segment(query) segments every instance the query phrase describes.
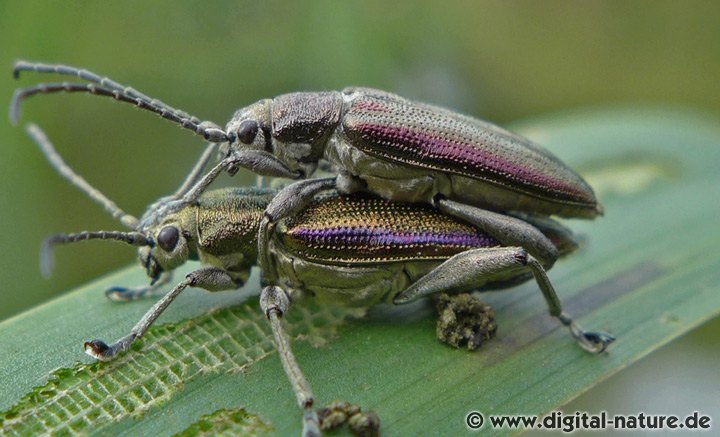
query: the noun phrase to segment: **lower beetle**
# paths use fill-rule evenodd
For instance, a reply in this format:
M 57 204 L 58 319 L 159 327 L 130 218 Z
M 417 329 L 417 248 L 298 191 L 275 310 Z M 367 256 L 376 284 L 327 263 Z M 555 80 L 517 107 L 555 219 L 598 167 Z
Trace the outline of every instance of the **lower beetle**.
M 319 418 L 314 408 L 312 392 L 295 359 L 281 321 L 291 302 L 306 297 L 345 305 L 366 307 L 382 302 L 406 303 L 422 296 L 450 292 L 466 298 L 469 291 L 506 287 L 535 278 L 552 314 L 566 325 L 582 347 L 592 352 L 602 352 L 614 339 L 609 334 L 584 331 L 565 313 L 542 264 L 523 248 L 505 245 L 494 233 L 441 213 L 427 205 L 390 202 L 367 194 L 341 195 L 333 190 L 317 193 L 301 212 L 272 226 L 265 253 L 258 253 L 258 228 L 265 215 L 264 211 L 278 201 L 276 189 L 228 188 L 204 192 L 210 181 L 226 168 L 221 162 L 203 177 L 202 172 L 215 147 L 210 146 L 177 192 L 151 205 L 140 220 L 127 214 L 67 166 L 38 126 L 30 125 L 28 131 L 51 163 L 63 176 L 100 204 L 131 231 L 103 231 L 53 235 L 44 241 L 43 266 L 47 274 L 51 268 L 51 253 L 53 245 L 95 239 L 117 240 L 139 247 L 139 258 L 152 282 L 150 287 L 131 288 L 113 287 L 106 292 L 113 299 L 133 299 L 158 290 L 159 286 L 169 281 L 173 270 L 189 259 L 198 259 L 207 266 L 190 273 L 156 303 L 126 336 L 109 345 L 100 339 L 85 343 L 85 352 L 101 361 L 110 360 L 130 347 L 185 288 L 194 287 L 215 291 L 239 288 L 247 280 L 250 268 L 258 262 L 258 256 L 266 258 L 267 278 L 271 278 L 260 294 L 261 308 L 269 319 L 281 360 L 304 414 L 304 435 L 319 435 Z M 456 345 L 466 343 L 472 348 L 494 333 L 494 321 L 489 314 L 475 314 L 465 320 L 460 315 L 459 328 L 445 340 Z M 547 218 L 526 217 L 553 245 L 561 256 L 572 251 L 576 245 L 571 233 L 558 223 Z M 508 218 L 502 215 L 498 224 L 505 223 Z M 480 320 L 482 326 L 467 326 Z

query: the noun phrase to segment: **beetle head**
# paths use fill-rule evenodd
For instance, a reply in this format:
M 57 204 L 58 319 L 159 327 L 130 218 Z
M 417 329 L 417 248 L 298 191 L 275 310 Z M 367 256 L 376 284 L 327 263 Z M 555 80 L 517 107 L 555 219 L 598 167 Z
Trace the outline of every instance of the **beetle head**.
M 251 150 L 266 151 L 272 154 L 272 138 L 271 133 L 272 129 L 271 110 L 272 101 L 268 99 L 263 99 L 249 106 L 239 109 L 233 116 L 226 126 L 226 132 L 229 138 L 228 147 L 230 148 L 224 152 L 230 152 L 242 150 Z
M 273 101 L 269 99 L 264 99 L 237 111 L 226 126 L 226 131 L 229 141 L 220 147 L 221 157 L 232 155 L 243 156 L 246 162 L 243 166 L 247 166 L 254 172 L 262 175 L 295 178 L 301 178 L 312 174 L 316 167 L 318 159 L 312 149 L 312 145 L 302 142 L 288 142 L 276 136 L 273 115 Z
M 190 255 L 190 250 L 188 242 L 189 238 L 188 234 L 182 230 L 181 224 L 176 221 L 172 221 L 164 224 L 148 231 L 147 237 L 150 244 L 140 247 L 138 251 L 138 258 L 145 269 L 148 276 L 154 281 L 158 279 L 162 272 L 173 270 L 187 261 Z

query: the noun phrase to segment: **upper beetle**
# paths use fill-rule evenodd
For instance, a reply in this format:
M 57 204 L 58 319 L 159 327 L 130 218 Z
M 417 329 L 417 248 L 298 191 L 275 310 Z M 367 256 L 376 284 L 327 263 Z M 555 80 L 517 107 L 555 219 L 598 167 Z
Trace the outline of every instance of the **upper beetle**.
M 338 173 L 338 186 L 342 192 L 366 189 L 391 200 L 434 202 L 439 196 L 497 211 L 516 211 L 547 215 L 592 218 L 602 213 L 602 208 L 589 185 L 574 171 L 549 152 L 528 140 L 489 123 L 436 106 L 415 102 L 387 92 L 366 88 L 348 88 L 342 91 L 289 93 L 260 101 L 237 111 L 223 130 L 213 123 L 205 122 L 127 87 L 88 71 L 61 65 L 46 65 L 19 61 L 13 71 L 16 77 L 23 70 L 76 76 L 91 83 L 47 83 L 16 91 L 10 116 L 16 120 L 20 101 L 33 94 L 61 91 L 79 91 L 109 96 L 152 111 L 202 135 L 211 142 L 221 143 L 227 156 L 235 156 L 237 164 L 263 175 L 302 178 L 310 176 L 323 158 L 333 164 Z
M 601 213 L 602 209 L 589 185 L 575 172 L 548 151 L 526 139 L 491 124 L 438 107 L 411 101 L 391 93 L 365 88 L 348 88 L 340 92 L 304 92 L 281 95 L 273 99 L 265 99 L 236 112 L 226 127 L 228 154 L 242 155 L 251 150 L 268 152 L 289 170 L 303 176 L 312 174 L 321 158 L 329 161 L 338 170 L 338 187 L 345 191 L 355 191 L 354 186 L 365 188 L 390 200 L 433 202 L 439 195 L 473 205 L 500 211 L 519 211 L 545 215 L 592 218 Z

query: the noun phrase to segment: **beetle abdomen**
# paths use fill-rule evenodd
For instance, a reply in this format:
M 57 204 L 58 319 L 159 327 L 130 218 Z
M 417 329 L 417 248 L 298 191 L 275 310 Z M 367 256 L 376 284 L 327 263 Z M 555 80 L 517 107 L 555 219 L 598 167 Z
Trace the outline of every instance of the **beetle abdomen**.
M 301 258 L 328 263 L 359 264 L 372 264 L 413 260 L 442 260 L 468 249 L 500 245 L 496 239 L 469 225 L 439 213 L 425 205 L 398 203 L 364 195 L 341 196 L 327 195 L 319 198 L 300 214 L 281 223 L 278 230 L 283 246 Z
M 602 211 L 591 188 L 580 176 L 549 152 L 529 141 L 491 124 L 430 105 L 416 103 L 388 93 L 364 90 L 348 96 L 350 102 L 343 119 L 343 132 L 349 143 L 366 153 L 376 157 L 403 164 L 467 177 L 487 182 L 505 189 L 556 204 L 563 215 L 593 217 Z

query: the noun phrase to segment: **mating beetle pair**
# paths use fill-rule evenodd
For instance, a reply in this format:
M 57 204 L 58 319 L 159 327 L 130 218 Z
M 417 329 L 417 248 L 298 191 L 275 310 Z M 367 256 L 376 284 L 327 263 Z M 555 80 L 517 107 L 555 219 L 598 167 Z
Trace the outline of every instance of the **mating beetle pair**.
M 141 246 L 140 255 L 151 277 L 160 282 L 168 280 L 167 273 L 193 254 L 215 266 L 192 273 L 156 304 L 129 336 L 110 346 L 98 341 L 88 343 L 88 352 L 104 360 L 127 348 L 184 287 L 196 286 L 212 290 L 237 287 L 255 254 L 266 284 L 260 302 L 270 320 L 283 364 L 305 414 L 305 430 L 316 431 L 311 392 L 291 353 L 279 319 L 300 290 L 354 304 L 368 305 L 389 297 L 397 304 L 442 291 L 469 291 L 479 287 L 503 285 L 535 277 L 554 316 L 558 317 L 583 347 L 594 352 L 602 351 L 613 340 L 608 334 L 583 332 L 561 309 L 560 302 L 544 272 L 573 242 L 571 235 L 547 215 L 592 218 L 603 211 L 587 183 L 547 151 L 493 125 L 440 108 L 412 102 L 389 93 L 366 89 L 349 89 L 342 92 L 290 94 L 259 102 L 237 112 L 224 130 L 93 73 L 68 67 L 18 63 L 15 69 L 75 75 L 92 83 L 43 84 L 17 92 L 13 105 L 14 118 L 20 101 L 31 94 L 59 91 L 79 91 L 105 95 L 146 108 L 201 134 L 212 143 L 221 143 L 222 159 L 205 177 L 200 175 L 212 149 L 207 152 L 177 194 L 154 204 L 140 221 L 122 213 L 107 198 L 100 201 L 135 232 L 125 233 L 87 233 L 56 237 L 52 243 L 94 238 L 113 238 Z M 311 175 L 322 159 L 332 164 L 339 174 L 336 178 L 302 180 L 257 203 L 251 220 L 238 204 L 248 200 L 248 192 L 203 192 L 221 171 L 246 167 L 260 174 L 298 178 Z M 348 194 L 366 190 L 391 200 L 429 203 L 437 209 L 384 202 L 384 217 L 357 198 L 323 201 L 316 196 L 327 189 Z M 166 220 L 190 208 L 209 208 L 215 198 L 214 223 L 169 225 Z M 405 210 L 441 226 L 430 226 L 429 233 L 408 230 L 395 220 Z M 237 241 L 237 223 L 223 229 L 239 216 L 245 217 L 245 235 Z M 115 290 L 116 296 L 136 296 L 148 290 Z M 374 255 L 357 260 L 357 243 Z M 214 239 L 203 240 L 198 232 L 214 232 Z M 364 225 L 374 220 L 383 224 L 370 230 Z M 205 250 L 223 247 L 225 252 L 218 255 Z M 84 186 L 79 177 L 72 176 L 74 184 Z M 202 241 L 213 241 L 206 247 L 197 246 Z M 437 245 L 453 249 L 443 253 Z

